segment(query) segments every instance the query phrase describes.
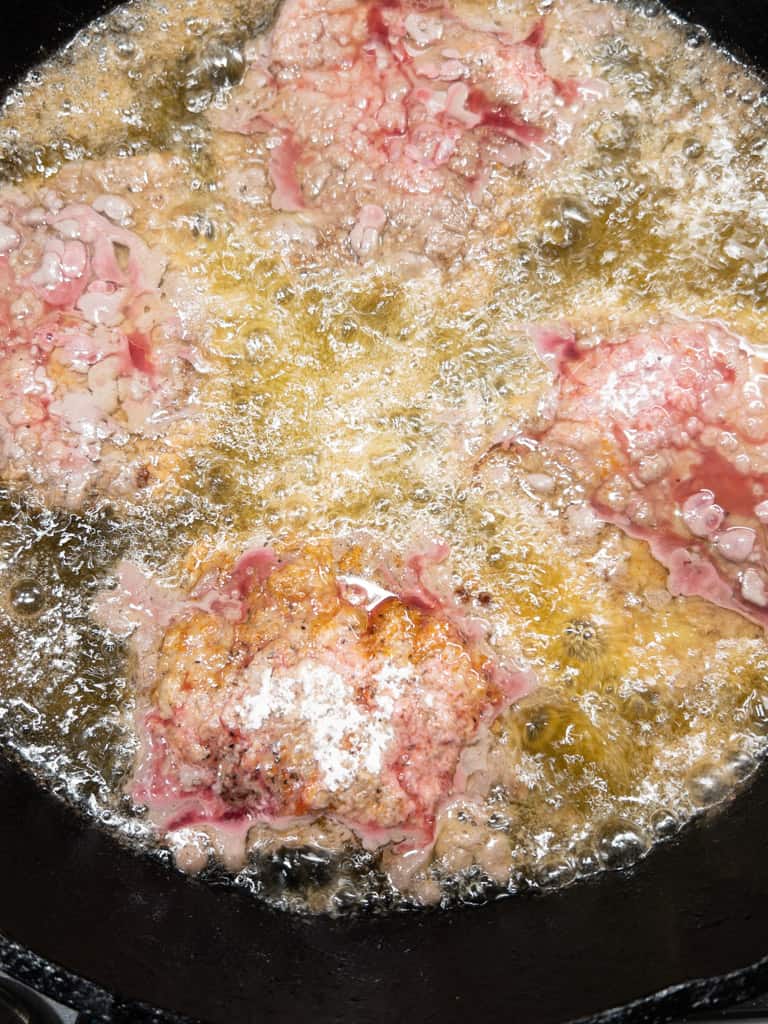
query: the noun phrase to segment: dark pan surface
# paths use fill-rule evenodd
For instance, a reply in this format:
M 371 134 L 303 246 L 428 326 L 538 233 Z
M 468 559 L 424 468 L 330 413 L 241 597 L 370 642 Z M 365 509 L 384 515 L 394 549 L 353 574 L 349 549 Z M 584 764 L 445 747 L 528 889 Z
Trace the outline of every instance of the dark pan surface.
M 758 0 L 747 0 L 738 4 L 723 0 L 665 0 L 664 6 L 691 22 L 705 27 L 716 41 L 753 65 L 765 68 L 768 64 L 768 21 L 765 17 L 765 6 Z
M 0 963 L 21 979 L 88 1012 L 86 1020 L 131 1023 L 158 1019 L 147 1004 L 216 1024 L 247 1024 L 258 1021 L 376 1024 L 503 1019 L 518 1024 L 557 1024 L 623 1007 L 606 1018 L 630 1022 L 653 1021 L 768 989 L 768 770 L 761 772 L 744 794 L 719 813 L 695 822 L 673 841 L 658 848 L 630 873 L 616 873 L 549 895 L 526 895 L 472 910 L 341 921 L 300 919 L 269 911 L 243 894 L 191 882 L 154 860 L 135 856 L 9 765 L 0 765 L 0 928 Z M 0 86 L 6 85 L 44 53 L 55 49 L 75 28 L 109 6 L 98 0 L 40 1 L 4 8 L 0 47 Z M 672 6 L 688 17 L 711 27 L 717 38 L 768 66 L 768 25 L 763 0 L 739 3 L 689 0 Z
M 505 1019 L 527 1024 L 554 1024 L 631 1002 L 662 989 L 736 971 L 760 959 L 768 947 L 768 867 L 761 824 L 768 820 L 768 772 L 761 773 L 746 793 L 709 822 L 703 818 L 627 873 L 610 873 L 593 882 L 545 896 L 528 895 L 472 910 L 340 921 L 303 919 L 270 911 L 244 895 L 195 883 L 155 862 L 135 856 L 12 769 L 0 771 L 0 802 L 7 825 L 0 849 L 0 920 L 6 936 L 116 993 L 220 1024 L 270 1020 L 292 1022 L 310 1010 L 316 1022 L 353 1021 L 357 1024 L 415 1022 Z M 626 1021 L 655 1020 L 715 997 L 730 999 L 768 985 L 767 966 L 717 985 L 667 992 L 658 1003 L 632 1009 Z

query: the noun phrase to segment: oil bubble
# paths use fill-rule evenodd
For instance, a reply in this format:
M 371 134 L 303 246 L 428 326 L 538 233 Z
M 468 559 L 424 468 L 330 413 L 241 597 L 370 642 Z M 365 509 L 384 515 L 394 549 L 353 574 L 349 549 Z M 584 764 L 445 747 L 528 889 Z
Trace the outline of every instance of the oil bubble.
M 543 244 L 548 248 L 559 250 L 565 250 L 575 245 L 582 237 L 591 220 L 591 213 L 582 201 L 571 195 L 548 200 L 544 203 L 541 211 L 543 224 L 541 238 Z
M 321 886 L 329 883 L 334 871 L 334 858 L 332 854 L 318 847 L 306 846 L 293 848 L 283 847 L 277 850 L 270 858 L 270 867 L 279 885 L 289 889 L 302 889 L 311 886 Z
M 659 16 L 662 10 L 662 5 L 656 0 L 645 0 L 640 5 L 639 10 L 642 15 L 647 18 L 655 18 Z
M 686 45 L 691 48 L 699 48 L 707 42 L 708 34 L 704 28 L 699 26 L 691 26 L 686 33 Z
M 602 653 L 604 645 L 599 628 L 592 620 L 588 619 L 577 618 L 570 621 L 564 629 L 564 643 L 568 657 L 580 661 L 592 661 Z
M 614 115 L 600 125 L 595 132 L 595 137 L 601 149 L 614 153 L 620 153 L 628 148 L 636 138 L 638 125 L 636 120 L 625 115 L 621 116 Z
M 480 906 L 486 904 L 495 888 L 492 881 L 483 870 L 473 866 L 469 868 L 450 879 L 446 880 L 444 888 L 449 899 L 468 906 Z
M 692 138 L 685 141 L 683 145 L 683 153 L 685 157 L 691 160 L 697 160 L 704 154 L 704 146 L 698 139 Z
M 245 73 L 245 60 L 242 49 L 237 42 L 220 36 L 210 41 L 199 59 L 192 66 L 187 74 L 185 86 L 185 105 L 190 112 L 199 113 L 206 109 L 213 101 L 217 93 L 239 83 Z
M 495 811 L 488 816 L 487 825 L 490 830 L 500 832 L 509 832 L 512 827 L 512 822 L 509 816 L 499 811 Z
M 733 778 L 732 774 L 721 765 L 711 761 L 700 761 L 691 771 L 688 781 L 688 787 L 691 798 L 698 807 L 705 807 L 715 804 L 723 800 L 730 793 Z
M 45 595 L 43 589 L 35 579 L 21 579 L 11 588 L 10 595 L 11 607 L 19 614 L 32 615 L 41 611 L 45 603 Z
M 499 566 L 504 562 L 505 556 L 503 550 L 497 546 L 492 546 L 486 550 L 486 560 L 490 566 Z
M 745 779 L 754 771 L 756 764 L 754 756 L 746 750 L 741 748 L 735 748 L 727 753 L 725 761 L 725 768 L 728 773 L 733 775 L 734 779 L 741 781 Z
M 576 879 L 576 870 L 574 866 L 566 861 L 554 859 L 545 861 L 538 865 L 536 873 L 536 882 L 540 887 L 549 889 L 562 888 L 571 884 Z
M 137 50 L 136 45 L 132 39 L 123 38 L 116 41 L 115 48 L 117 55 L 125 59 L 134 58 L 137 56 Z
M 745 704 L 745 708 L 754 727 L 761 731 L 768 730 L 768 699 L 754 691 L 750 695 Z
M 643 830 L 625 819 L 615 818 L 605 822 L 600 832 L 597 846 L 598 856 L 602 866 L 608 869 L 618 869 L 628 867 L 640 858 L 647 850 L 650 844 L 647 836 Z
M 660 839 L 668 838 L 677 833 L 680 828 L 680 822 L 677 816 L 671 811 L 665 808 L 661 808 L 654 812 L 650 819 L 649 823 L 654 835 Z

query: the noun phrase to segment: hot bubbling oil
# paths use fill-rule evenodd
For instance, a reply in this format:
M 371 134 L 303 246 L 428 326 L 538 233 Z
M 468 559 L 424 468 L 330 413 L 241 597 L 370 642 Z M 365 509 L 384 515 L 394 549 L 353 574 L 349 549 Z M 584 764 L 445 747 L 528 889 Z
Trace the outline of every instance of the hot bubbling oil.
M 573 43 L 579 70 L 610 83 L 612 99 L 589 116 L 565 160 L 527 178 L 494 180 L 510 191 L 511 215 L 498 234 L 464 262 L 404 282 L 388 269 L 316 260 L 288 262 L 275 253 L 257 217 L 240 217 L 221 196 L 221 159 L 227 145 L 209 126 L 206 113 L 243 75 L 245 40 L 268 24 L 271 9 L 234 2 L 130 3 L 90 27 L 55 61 L 38 70 L 8 98 L 0 127 L 3 176 L 25 187 L 45 181 L 72 191 L 92 188 L 85 159 L 120 170 L 156 151 L 173 163 L 174 188 L 158 183 L 160 203 L 134 196 L 136 230 L 171 253 L 171 270 L 184 271 L 206 313 L 202 342 L 208 367 L 196 397 L 211 429 L 176 481 L 172 505 L 102 510 L 80 516 L 38 511 L 9 495 L 0 507 L 2 572 L 0 720 L 6 745 L 63 793 L 134 838 L 150 839 L 120 793 L 132 756 L 130 671 L 124 648 L 93 627 L 87 613 L 93 593 L 121 555 L 138 559 L 171 584 L 180 581 L 182 557 L 193 538 L 240 543 L 249 536 L 337 536 L 368 530 L 403 548 L 432 535 L 450 542 L 456 597 L 489 621 L 501 647 L 521 622 L 519 655 L 535 668 L 540 687 L 497 721 L 491 740 L 495 778 L 470 781 L 466 799 L 442 819 L 432 859 L 397 889 L 385 874 L 388 861 L 358 850 L 323 853 L 321 825 L 310 849 L 299 838 L 277 837 L 234 881 L 281 905 L 318 910 L 438 900 L 478 902 L 500 887 L 561 885 L 596 869 L 628 864 L 702 808 L 725 798 L 758 761 L 768 725 L 768 647 L 760 630 L 697 599 L 670 599 L 663 574 L 642 545 L 568 513 L 574 493 L 564 481 L 521 478 L 509 456 L 477 462 L 499 430 L 534 406 L 548 382 L 527 338 L 526 323 L 566 319 L 603 328 L 664 313 L 725 319 L 759 346 L 767 343 L 766 105 L 762 82 L 663 11 L 592 3 L 588 0 L 541 5 L 556 37 L 565 18 L 608 18 L 606 30 Z M 496 5 L 531 12 L 535 3 Z

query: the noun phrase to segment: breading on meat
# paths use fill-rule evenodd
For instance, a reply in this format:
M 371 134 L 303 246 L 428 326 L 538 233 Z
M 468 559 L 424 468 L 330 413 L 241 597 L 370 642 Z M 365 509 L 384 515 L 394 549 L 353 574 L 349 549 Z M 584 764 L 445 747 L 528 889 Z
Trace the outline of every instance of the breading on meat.
M 135 638 L 147 677 L 137 719 L 141 747 L 131 787 L 133 800 L 148 807 L 151 819 L 166 834 L 201 824 L 239 830 L 243 837 L 253 823 L 331 818 L 354 830 L 370 846 L 406 841 L 416 847 L 431 843 L 439 806 L 462 786 L 459 756 L 498 713 L 529 688 L 529 675 L 515 668 L 503 668 L 484 643 L 476 622 L 463 622 L 458 609 L 438 604 L 434 593 L 413 586 L 422 569 L 417 559 L 403 569 L 410 582 L 400 594 L 377 582 L 353 575 L 329 544 L 317 543 L 280 554 L 265 546 L 248 550 L 232 564 L 208 570 L 189 592 L 170 603 L 155 599 L 135 571 L 124 566 L 121 587 L 103 598 L 103 607 L 121 607 L 126 594 L 133 609 L 148 609 Z M 151 657 L 145 639 L 151 623 Z
M 68 201 L 51 188 L 32 194 L 11 187 L 0 191 L 0 476 L 12 487 L 30 490 L 44 503 L 76 508 L 93 498 L 133 496 L 152 482 L 155 472 L 162 473 L 165 437 L 188 431 L 190 380 L 194 356 L 175 308 L 163 295 L 161 284 L 166 268 L 166 257 L 127 226 L 132 204 L 124 196 L 105 194 L 90 201 Z

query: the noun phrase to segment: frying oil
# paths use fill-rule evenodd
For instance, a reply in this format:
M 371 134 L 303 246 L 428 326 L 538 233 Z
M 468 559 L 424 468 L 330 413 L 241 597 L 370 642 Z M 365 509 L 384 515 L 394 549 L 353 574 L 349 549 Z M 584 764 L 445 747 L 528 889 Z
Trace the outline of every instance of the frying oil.
M 121 556 L 137 559 L 169 584 L 183 581 L 182 560 L 192 541 L 231 542 L 234 551 L 253 536 L 287 539 L 372 534 L 401 552 L 434 537 L 450 543 L 452 585 L 469 610 L 488 621 L 495 646 L 534 667 L 539 687 L 496 722 L 490 742 L 493 779 L 483 776 L 442 822 L 432 859 L 396 893 L 377 858 L 358 850 L 327 858 L 283 850 L 235 880 L 279 905 L 316 910 L 433 901 L 479 902 L 500 888 L 562 885 L 596 870 L 629 864 L 703 808 L 726 799 L 757 762 L 768 730 L 768 646 L 759 628 L 696 599 L 670 599 L 663 572 L 641 544 L 568 512 L 576 494 L 562 481 L 522 476 L 512 456 L 487 452 L 539 401 L 549 382 L 528 338 L 528 324 L 564 321 L 601 331 L 668 315 L 721 318 L 759 348 L 768 344 L 768 268 L 766 187 L 768 107 L 762 82 L 654 4 L 633 7 L 579 0 L 540 4 L 554 38 L 568 37 L 578 73 L 607 82 L 611 99 L 589 111 L 564 159 L 524 176 L 499 171 L 492 187 L 508 191 L 512 211 L 498 234 L 454 265 L 434 267 L 407 281 L 388 268 L 323 259 L 286 260 L 276 252 L 257 213 L 235 210 L 222 197 L 222 162 L 232 142 L 212 130 L 206 115 L 243 77 L 248 39 L 269 26 L 273 8 L 231 0 L 127 4 L 88 28 L 54 61 L 32 73 L 7 99 L 0 124 L 0 172 L 15 185 L 75 188 L 92 173 L 79 160 L 143 175 L 150 153 L 162 154 L 154 186 L 133 196 L 136 231 L 171 254 L 171 270 L 184 276 L 203 366 L 194 398 L 205 425 L 198 448 L 178 466 L 163 506 L 101 508 L 81 515 L 41 510 L 11 494 L 0 502 L 0 723 L 4 744 L 58 791 L 132 838 L 151 839 L 121 793 L 132 757 L 130 666 L 124 646 L 93 626 L 88 607 Z M 529 16 L 537 5 L 519 0 L 490 7 Z

